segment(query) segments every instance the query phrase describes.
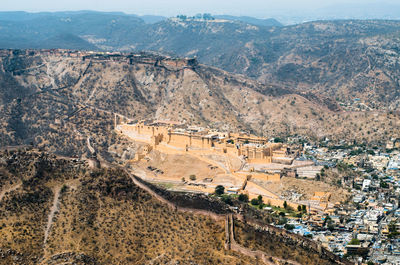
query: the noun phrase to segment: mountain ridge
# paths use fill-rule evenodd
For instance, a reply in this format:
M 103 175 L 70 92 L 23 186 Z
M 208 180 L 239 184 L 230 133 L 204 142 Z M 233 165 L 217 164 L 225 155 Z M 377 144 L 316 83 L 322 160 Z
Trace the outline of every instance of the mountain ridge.
M 60 50 L 3 50 L 0 57 L 1 117 L 0 146 L 30 144 L 64 155 L 81 155 L 87 152 L 86 141 L 88 136 L 92 138 L 97 150 L 107 158 L 107 148 L 120 139 L 113 133 L 115 114 L 126 116 L 131 120 L 154 119 L 170 119 L 194 125 L 213 128 L 225 131 L 243 131 L 267 137 L 283 137 L 291 135 L 302 135 L 316 141 L 325 137 L 336 141 L 345 140 L 349 141 L 384 143 L 391 137 L 397 137 L 399 118 L 397 114 L 380 111 L 344 111 L 333 102 L 310 93 L 306 94 L 272 85 L 266 85 L 240 75 L 235 75 L 219 69 L 198 64 L 189 59 L 177 59 L 151 54 L 111 55 Z
M 305 93 L 311 92 L 337 101 L 347 106 L 353 104 L 354 99 L 361 99 L 365 105 L 372 109 L 394 111 L 400 105 L 399 59 L 398 34 L 400 30 L 400 22 L 393 20 L 345 20 L 309 22 L 297 25 L 270 27 L 258 26 L 235 20 L 188 20 L 173 18 L 159 21 L 153 24 L 146 24 L 141 18 L 115 13 L 106 15 L 94 12 L 90 13 L 74 13 L 68 16 L 53 16 L 31 20 L 29 24 L 20 21 L 14 22 L 0 21 L 0 32 L 3 37 L 0 43 L 1 48 L 28 48 L 31 44 L 36 48 L 78 48 L 83 50 L 114 51 L 152 51 L 182 57 L 196 57 L 203 64 L 217 67 L 236 74 L 242 74 L 266 84 L 274 84 L 280 87 L 285 87 Z

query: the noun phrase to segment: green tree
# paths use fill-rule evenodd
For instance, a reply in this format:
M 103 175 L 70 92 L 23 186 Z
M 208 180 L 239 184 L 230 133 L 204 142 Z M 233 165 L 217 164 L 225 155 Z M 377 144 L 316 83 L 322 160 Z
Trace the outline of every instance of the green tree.
M 329 231 L 332 231 L 330 232 L 334 231 L 335 227 L 335 226 L 334 222 L 331 221 L 329 222 L 327 227 Z
M 358 239 L 354 238 L 350 241 L 349 245 L 360 245 L 360 241 Z
M 288 218 L 283 217 L 279 219 L 278 224 L 278 225 L 282 225 L 286 224 L 288 220 L 286 219 Z
M 283 206 L 285 209 L 289 206 L 288 205 L 286 201 L 284 201 Z
M 261 206 L 263 203 L 263 198 L 260 194 L 257 198 L 258 201 Z
M 389 234 L 388 236 L 390 239 L 395 238 L 400 234 L 397 230 L 396 223 L 395 221 L 391 221 L 388 226 Z
M 223 196 L 222 198 L 222 202 L 223 201 L 228 204 L 230 205 L 234 205 L 233 204 L 232 200 L 230 196 Z
M 329 222 L 333 221 L 332 220 L 330 216 L 326 216 L 326 219 L 325 217 L 323 225 L 326 226 Z
M 239 201 L 247 203 L 249 200 L 248 195 L 246 194 L 240 194 L 238 198 L 239 200 Z
M 224 186 L 220 185 L 218 185 L 215 189 L 215 194 L 220 195 L 224 194 L 224 188 L 225 190 Z
M 389 184 L 381 180 L 380 185 L 381 188 L 385 188 L 385 189 L 389 188 Z
M 251 204 L 254 205 L 259 205 L 259 200 L 254 198 L 254 199 L 251 200 Z
M 294 225 L 290 224 L 285 224 L 284 227 L 285 229 L 290 231 L 291 230 L 292 230 L 296 227 Z
M 306 205 L 302 205 L 302 210 L 305 214 L 307 211 Z
M 298 205 L 297 209 L 300 213 L 302 210 L 302 209 L 301 205 Z
M 393 221 L 391 221 L 388 226 L 388 229 L 390 233 L 392 233 L 397 232 L 396 225 L 397 224 Z

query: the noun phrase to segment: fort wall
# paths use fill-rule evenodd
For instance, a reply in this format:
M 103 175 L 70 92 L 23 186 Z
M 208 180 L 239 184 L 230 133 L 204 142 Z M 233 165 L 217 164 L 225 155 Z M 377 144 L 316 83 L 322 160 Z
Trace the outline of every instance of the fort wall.
M 281 174 L 279 173 L 268 173 L 250 172 L 252 173 L 244 172 L 236 172 L 235 174 L 239 176 L 244 178 L 248 176 L 252 176 L 251 177 L 250 179 L 254 179 L 262 181 L 279 182 L 280 182 L 281 176 Z

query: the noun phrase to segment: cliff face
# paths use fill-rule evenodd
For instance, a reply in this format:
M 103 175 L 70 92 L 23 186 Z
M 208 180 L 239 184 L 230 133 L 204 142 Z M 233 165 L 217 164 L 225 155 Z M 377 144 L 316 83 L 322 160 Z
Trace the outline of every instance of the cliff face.
M 34 144 L 62 154 L 80 154 L 86 150 L 86 139 L 90 136 L 97 150 L 105 150 L 118 139 L 112 132 L 115 112 L 132 120 L 149 119 L 168 119 L 226 130 L 243 130 L 267 136 L 279 136 L 296 133 L 316 137 L 328 136 L 333 139 L 353 139 L 371 141 L 385 140 L 398 132 L 398 115 L 381 112 L 339 112 L 337 105 L 311 93 L 300 93 L 275 86 L 267 86 L 250 79 L 198 64 L 193 60 L 176 60 L 148 54 L 107 56 L 65 51 L 2 51 L 0 59 L 0 124 L 0 145 Z

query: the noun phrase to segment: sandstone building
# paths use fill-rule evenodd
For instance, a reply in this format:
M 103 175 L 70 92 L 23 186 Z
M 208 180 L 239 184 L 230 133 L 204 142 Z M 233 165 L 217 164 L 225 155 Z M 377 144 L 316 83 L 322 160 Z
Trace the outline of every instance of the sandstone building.
M 155 149 L 160 145 L 162 145 L 179 150 L 205 150 L 223 153 L 243 157 L 249 163 L 271 163 L 275 160 L 280 160 L 284 161 L 286 158 L 286 149 L 281 143 L 270 143 L 267 139 L 250 135 L 235 133 L 219 132 L 214 130 L 210 130 L 199 127 L 191 126 L 187 127 L 180 123 L 167 121 L 160 121 L 148 122 L 142 121 L 135 124 L 125 124 L 121 125 L 121 129 L 129 133 L 137 139 L 151 144 Z

